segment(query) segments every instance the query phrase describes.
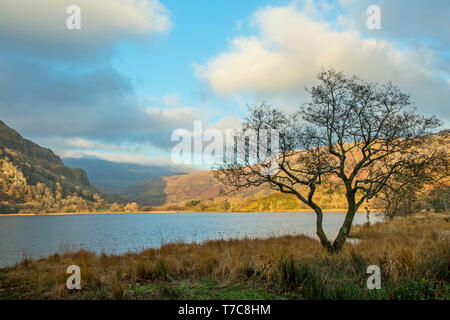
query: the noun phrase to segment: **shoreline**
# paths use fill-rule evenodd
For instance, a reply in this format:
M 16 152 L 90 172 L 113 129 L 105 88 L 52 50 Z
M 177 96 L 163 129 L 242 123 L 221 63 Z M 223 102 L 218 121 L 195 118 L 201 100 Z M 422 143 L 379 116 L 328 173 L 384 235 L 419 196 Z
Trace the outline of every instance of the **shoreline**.
M 101 254 L 83 250 L 56 254 L 40 259 L 27 259 L 12 267 L 0 269 L 0 300 L 107 300 L 114 299 L 137 300 L 183 300 L 202 299 L 225 300 L 266 300 L 281 299 L 320 300 L 353 299 L 372 300 L 448 300 L 448 270 L 450 221 L 447 214 L 421 214 L 370 225 L 353 227 L 349 238 L 361 239 L 357 244 L 347 242 L 341 251 L 331 254 L 324 249 L 318 240 L 304 235 L 270 237 L 266 239 L 214 240 L 203 243 L 172 243 L 159 248 L 151 248 L 124 254 Z M 366 271 L 368 264 L 382 267 L 383 287 L 376 291 L 366 290 Z M 68 276 L 66 267 L 74 264 L 81 267 L 81 290 L 71 291 L 66 288 Z
M 165 214 L 188 213 L 286 213 L 290 212 L 295 213 L 309 213 L 314 211 L 308 209 L 301 209 L 297 210 L 287 210 L 265 211 L 235 211 L 231 212 L 221 211 L 169 211 L 165 210 L 153 211 L 126 212 L 79 212 L 57 213 L 16 213 L 6 214 L 4 213 L 0 214 L 0 217 L 5 216 L 53 216 L 76 215 L 105 215 L 128 214 Z M 337 213 L 346 212 L 346 209 L 324 209 L 323 212 L 326 213 Z M 380 210 L 374 209 L 370 211 L 371 213 L 380 212 Z M 360 210 L 356 211 L 365 213 L 365 210 Z

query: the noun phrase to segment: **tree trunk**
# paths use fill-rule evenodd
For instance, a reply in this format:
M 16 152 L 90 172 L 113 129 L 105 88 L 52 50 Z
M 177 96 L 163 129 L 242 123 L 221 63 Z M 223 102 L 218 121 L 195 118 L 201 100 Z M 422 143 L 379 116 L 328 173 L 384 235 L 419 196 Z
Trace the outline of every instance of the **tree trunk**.
M 342 226 L 339 231 L 339 232 L 330 249 L 328 250 L 331 252 L 339 252 L 342 248 L 346 240 L 351 229 L 352 224 L 354 216 L 357 210 L 353 209 L 349 209 L 347 212 L 346 217 Z
M 347 194 L 348 208 L 344 222 L 340 229 L 338 234 L 332 245 L 327 250 L 334 253 L 339 252 L 342 248 L 347 238 L 351 228 L 355 214 L 357 210 L 356 206 L 355 195 L 354 193 Z
M 354 193 L 347 193 L 348 208 L 346 216 L 343 224 L 335 240 L 331 243 L 328 239 L 323 229 L 323 212 L 320 207 L 313 202 L 308 203 L 312 209 L 313 208 L 316 214 L 316 233 L 320 241 L 322 246 L 332 253 L 339 252 L 342 248 L 346 240 L 351 228 L 353 222 L 354 216 L 357 210 L 356 206 L 355 195 Z
M 320 241 L 322 246 L 330 250 L 331 244 L 326 235 L 323 229 L 323 214 L 322 210 L 318 207 L 315 207 L 314 209 L 316 213 L 316 233 Z

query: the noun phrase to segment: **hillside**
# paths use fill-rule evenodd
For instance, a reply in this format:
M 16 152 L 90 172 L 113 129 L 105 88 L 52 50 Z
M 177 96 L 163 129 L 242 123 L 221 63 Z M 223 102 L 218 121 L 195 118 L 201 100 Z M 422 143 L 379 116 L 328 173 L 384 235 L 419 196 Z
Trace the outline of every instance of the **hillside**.
M 81 168 L 86 171 L 90 181 L 95 187 L 104 192 L 113 194 L 117 192 L 118 188 L 122 188 L 137 184 L 143 181 L 154 178 L 176 174 L 181 174 L 193 172 L 193 168 L 186 166 L 180 166 L 168 164 L 166 165 L 143 165 L 132 163 L 119 163 L 93 158 L 62 158 L 63 163 L 72 168 Z
M 230 195 L 221 194 L 220 186 L 213 176 L 212 171 L 205 171 L 188 174 L 163 177 L 148 180 L 135 185 L 117 190 L 118 194 L 129 201 L 134 201 L 143 206 L 152 206 L 154 211 L 158 209 L 169 210 L 216 211 L 267 211 L 308 209 L 306 205 L 300 202 L 295 196 L 281 193 L 264 186 L 249 188 Z M 345 209 L 347 204 L 343 187 L 337 179 L 332 180 L 319 186 L 316 192 L 316 202 L 324 209 L 330 210 L 337 209 Z M 434 141 L 442 148 L 449 151 L 450 135 L 448 131 L 444 131 L 435 137 Z M 447 193 L 450 184 L 447 178 L 442 190 L 436 188 L 436 192 Z M 369 205 L 373 208 L 378 205 L 374 198 Z M 353 161 L 357 161 L 359 155 L 354 155 Z
M 81 164 L 86 167 L 90 167 L 95 180 L 110 184 L 109 191 L 121 197 L 104 197 L 89 181 L 86 172 L 81 169 L 72 169 L 66 166 L 59 157 L 50 150 L 42 147 L 31 141 L 25 139 L 18 133 L 0 121 L 0 213 L 24 212 L 33 213 L 94 211 L 139 211 L 142 205 L 144 210 L 205 211 L 268 211 L 308 209 L 295 196 L 280 193 L 265 186 L 254 187 L 231 194 L 223 194 L 211 171 L 206 171 L 183 174 L 178 174 L 167 165 L 164 170 L 143 166 L 124 164 L 109 164 L 102 160 L 83 162 L 72 161 L 71 165 Z M 316 201 L 323 209 L 332 210 L 346 208 L 346 202 L 342 186 L 336 181 L 331 180 L 317 188 Z M 447 207 L 450 185 L 447 180 L 444 186 L 435 190 L 431 185 L 427 193 L 433 192 L 437 205 Z M 442 132 L 436 141 L 444 150 L 449 150 L 450 136 L 449 132 Z M 154 174 L 160 174 L 169 169 L 170 176 L 152 178 L 130 186 L 125 186 L 132 181 L 141 180 Z M 125 206 L 126 201 L 135 202 Z
M 18 133 L 0 120 L 0 212 L 16 212 L 20 210 L 38 212 L 60 209 L 66 207 L 75 210 L 80 207 L 86 207 L 101 198 L 94 187 L 90 184 L 86 174 L 82 169 L 72 169 L 64 165 L 60 158 L 49 149 L 44 148 L 29 140 L 25 139 Z
M 220 195 L 219 189 L 215 182 L 211 171 L 204 171 L 195 173 L 169 176 L 150 179 L 132 186 L 123 189 L 119 191 L 119 195 L 123 196 L 130 201 L 135 201 L 142 205 L 151 206 L 158 206 L 167 204 L 180 202 L 193 199 L 203 200 L 215 198 Z
M 222 194 L 220 186 L 213 176 L 212 171 L 204 171 L 195 173 L 157 178 L 148 180 L 133 186 L 121 189 L 119 195 L 125 198 L 129 201 L 134 201 L 143 206 L 151 206 L 169 210 L 219 211 L 256 211 L 289 210 L 306 209 L 308 208 L 295 197 L 291 195 L 283 194 L 264 186 L 249 188 L 233 194 Z M 319 202 L 323 204 L 325 208 L 338 209 L 343 207 L 342 203 L 345 199 L 341 192 L 337 192 L 336 186 L 330 185 L 326 185 L 319 196 Z

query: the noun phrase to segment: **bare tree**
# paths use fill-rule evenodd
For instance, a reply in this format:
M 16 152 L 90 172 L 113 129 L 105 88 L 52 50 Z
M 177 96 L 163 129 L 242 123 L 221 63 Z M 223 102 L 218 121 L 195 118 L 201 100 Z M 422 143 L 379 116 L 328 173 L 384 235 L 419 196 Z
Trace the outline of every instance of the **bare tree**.
M 416 113 L 408 95 L 404 94 L 395 86 L 390 83 L 380 85 L 366 82 L 354 76 L 349 78 L 337 70 L 325 70 L 318 74 L 319 85 L 307 90 L 311 97 L 311 102 L 303 105 L 293 114 L 286 113 L 266 104 L 250 108 L 249 113 L 236 140 L 245 140 L 235 148 L 235 156 L 226 158 L 224 162 L 215 172 L 216 178 L 229 188 L 234 191 L 254 186 L 267 185 L 283 193 L 293 194 L 316 213 L 316 232 L 321 244 L 331 252 L 340 251 L 350 231 L 355 214 L 362 204 L 377 195 L 390 180 L 399 175 L 404 174 L 413 167 L 429 161 L 428 156 L 421 151 L 429 136 L 441 123 L 434 117 L 426 117 Z M 323 211 L 315 200 L 316 191 L 319 186 L 330 181 L 344 185 L 347 204 L 347 212 L 343 224 L 333 242 L 328 239 L 323 229 Z M 272 129 L 277 131 L 277 137 L 267 137 L 259 133 Z M 278 163 L 277 170 L 267 171 L 276 159 Z M 249 138 L 247 132 L 256 132 L 256 139 Z M 279 149 L 274 148 L 274 138 L 278 138 Z M 265 159 L 259 156 L 262 150 L 269 156 Z
M 387 181 L 385 185 L 376 196 L 376 201 L 377 208 L 381 209 L 387 218 L 392 219 L 398 216 L 403 216 L 414 213 L 426 206 L 429 199 L 433 197 L 432 192 L 436 186 L 448 179 L 449 175 L 449 157 L 447 148 L 449 141 L 449 133 L 442 133 L 431 138 L 433 139 L 426 139 L 428 143 L 421 148 L 421 154 L 416 154 L 412 165 L 407 168 Z
M 446 212 L 449 210 L 450 198 L 450 186 L 448 182 L 446 184 L 445 182 L 439 184 L 432 187 L 427 196 L 427 204 L 437 212 Z

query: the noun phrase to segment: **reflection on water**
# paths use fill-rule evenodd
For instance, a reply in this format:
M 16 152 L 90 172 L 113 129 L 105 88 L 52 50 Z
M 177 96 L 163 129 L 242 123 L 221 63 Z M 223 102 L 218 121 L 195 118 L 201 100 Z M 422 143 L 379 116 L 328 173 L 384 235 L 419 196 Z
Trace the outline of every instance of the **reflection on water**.
M 64 252 L 83 249 L 99 253 L 103 252 L 120 254 L 131 251 L 137 251 L 147 248 L 156 248 L 167 242 L 202 242 L 206 240 L 220 239 L 263 238 L 273 236 L 303 234 L 315 237 L 315 213 L 274 213 L 192 213 L 158 214 L 71 215 L 61 216 L 0 216 L 0 266 L 12 265 L 20 261 L 24 257 L 37 258 L 44 257 L 57 252 Z M 345 213 L 324 213 L 324 227 L 329 237 L 335 236 L 344 219 Z M 366 213 L 356 213 L 354 224 L 361 224 L 366 222 Z M 371 222 L 381 220 L 379 216 L 371 215 Z

